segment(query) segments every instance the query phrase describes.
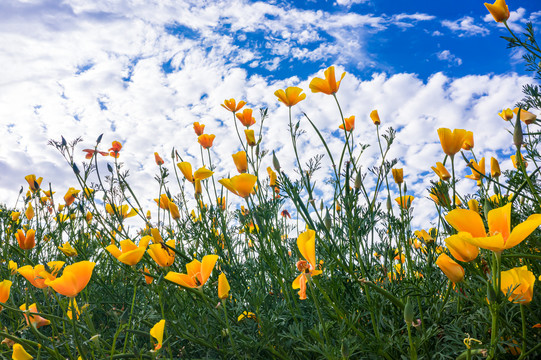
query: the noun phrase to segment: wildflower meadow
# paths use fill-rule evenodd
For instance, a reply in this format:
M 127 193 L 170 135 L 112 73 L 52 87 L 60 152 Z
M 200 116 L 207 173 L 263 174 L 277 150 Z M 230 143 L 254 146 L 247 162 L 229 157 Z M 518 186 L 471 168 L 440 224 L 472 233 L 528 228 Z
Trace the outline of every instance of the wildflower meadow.
M 64 195 L 56 193 L 55 186 L 28 168 L 27 187 L 20 193 L 15 206 L 0 205 L 0 341 L 0 357 L 16 359 L 456 359 L 537 359 L 541 354 L 541 291 L 541 239 L 540 124 L 535 115 L 541 108 L 541 90 L 534 83 L 523 88 L 524 98 L 519 104 L 502 104 L 488 133 L 503 132 L 514 146 L 513 170 L 501 172 L 498 159 L 475 154 L 474 133 L 465 129 L 433 128 L 441 143 L 440 160 L 432 167 L 434 179 L 424 195 L 432 199 L 438 215 L 424 229 L 411 227 L 415 200 L 403 178 L 407 170 L 388 155 L 397 134 L 376 110 L 356 117 L 342 112 L 339 89 L 348 76 L 330 66 L 305 89 L 293 86 L 273 93 L 289 113 L 290 152 L 295 158 L 296 171 L 282 170 L 279 156 L 266 147 L 263 125 L 269 116 L 267 109 L 256 112 L 249 107 L 250 99 L 228 99 L 223 102 L 223 122 L 233 122 L 241 151 L 230 153 L 236 166 L 226 178 L 214 173 L 219 160 L 210 150 L 219 139 L 202 121 L 193 123 L 193 138 L 184 140 L 200 143 L 200 158 L 191 162 L 174 148 L 169 154 L 154 153 L 157 190 L 152 214 L 140 199 L 150 194 L 137 194 L 123 160 L 123 143 L 104 141 L 108 134 L 100 135 L 91 147 L 82 145 L 82 139 L 66 139 L 60 135 L 49 142 L 73 171 L 73 186 Z M 505 39 L 486 38 L 497 46 L 522 49 L 524 66 L 541 78 L 541 52 L 530 23 L 519 33 L 511 30 Z M 297 105 L 309 96 L 337 104 L 334 120 L 342 146 L 338 151 L 312 121 L 318 113 L 299 113 Z M 320 153 L 308 162 L 300 161 L 298 139 L 305 132 L 320 140 Z M 495 21 L 506 25 L 510 12 L 504 0 L 485 5 Z M 359 166 L 366 145 L 380 149 L 376 167 L 367 169 Z M 354 129 L 370 126 L 377 135 L 377 143 L 362 145 Z M 456 186 L 458 181 L 476 181 L 476 193 L 460 193 Z M 329 186 L 334 196 L 331 202 L 318 198 L 318 186 Z M 314 182 L 315 172 L 329 172 L 326 185 Z M 472 170 L 466 180 L 456 174 L 459 164 Z M 398 189 L 400 197 L 391 197 L 391 189 Z M 333 165 L 328 169 L 322 166 L 322 158 Z

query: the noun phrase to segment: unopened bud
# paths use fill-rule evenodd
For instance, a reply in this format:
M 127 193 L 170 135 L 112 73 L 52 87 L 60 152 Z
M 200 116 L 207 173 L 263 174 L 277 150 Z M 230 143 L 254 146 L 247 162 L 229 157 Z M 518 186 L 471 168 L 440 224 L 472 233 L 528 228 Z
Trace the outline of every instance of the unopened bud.
M 413 321 L 414 317 L 413 306 L 410 301 L 409 297 L 408 297 L 405 305 L 404 312 L 404 319 L 407 324 L 411 324 Z
M 404 184 L 404 195 L 408 194 L 407 193 L 407 186 L 406 182 L 402 183 Z
M 513 136 L 513 141 L 518 151 L 520 149 L 523 142 L 523 134 L 522 127 L 520 119 L 520 116 L 517 116 Z
M 278 172 L 280 172 L 280 164 L 276 156 L 274 150 L 273 153 L 273 160 L 272 158 L 274 169 Z
M 329 230 L 330 230 L 332 223 L 331 224 L 331 219 L 328 209 L 327 210 L 326 215 L 324 219 L 324 223 L 328 231 Z
M 320 206 L 320 211 L 322 211 L 324 207 L 323 199 L 322 201 L 321 199 Z
M 342 359 L 348 359 L 350 355 L 349 352 L 349 348 L 346 342 L 344 341 L 342 341 L 341 347 L 341 351 Z
M 73 166 L 73 170 L 76 175 L 78 175 L 80 172 L 76 164 L 74 162 Z
M 107 166 L 108 171 L 112 173 L 113 171 L 113 170 L 112 166 L 108 163 Z
M 97 144 L 101 143 L 102 138 L 103 134 L 101 134 L 97 139 Z
M 64 137 L 62 135 L 61 138 L 61 143 L 63 147 L 67 145 L 67 143 Z
M 362 178 L 360 172 L 358 172 L 355 179 L 354 185 L 356 189 L 360 189 L 362 181 Z
M 392 207 L 392 203 L 390 198 L 387 198 L 386 206 L 388 211 L 391 211 Z

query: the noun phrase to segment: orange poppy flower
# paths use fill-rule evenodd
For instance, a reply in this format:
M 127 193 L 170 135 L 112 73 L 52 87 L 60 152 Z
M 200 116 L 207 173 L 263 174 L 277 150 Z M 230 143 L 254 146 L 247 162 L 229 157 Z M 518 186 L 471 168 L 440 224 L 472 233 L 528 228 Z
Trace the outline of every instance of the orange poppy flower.
M 377 110 L 372 110 L 370 114 L 370 117 L 375 125 L 380 125 L 381 121 L 380 120 L 379 115 Z
M 110 156 L 117 158 L 119 157 L 119 152 L 122 148 L 122 144 L 121 143 L 117 141 L 113 141 L 112 146 L 109 150 L 110 152 Z
M 175 252 L 169 248 L 175 248 L 175 240 L 171 239 L 165 243 L 167 246 L 161 243 L 155 243 L 150 245 L 147 251 L 152 258 L 159 266 L 164 267 L 168 267 L 172 265 L 175 259 Z
M 206 283 L 212 272 L 218 259 L 218 255 L 207 255 L 203 257 L 202 262 L 200 262 L 196 259 L 186 265 L 187 274 L 182 274 L 174 272 L 169 272 L 164 278 L 184 287 L 195 288 L 201 288 Z
M 224 99 L 224 104 L 221 104 L 221 106 L 230 111 L 234 113 L 240 110 L 246 103 L 245 101 L 240 101 L 237 105 L 235 99 L 231 98 L 233 99 L 225 100 Z
M 339 81 L 336 81 L 335 75 L 335 71 L 334 66 L 330 66 L 324 73 L 325 79 L 322 79 L 317 77 L 311 80 L 309 87 L 313 93 L 321 92 L 325 94 L 331 95 L 337 92 L 339 88 L 341 80 L 343 79 L 346 73 L 344 71 Z
M 91 159 L 94 155 L 96 152 L 103 156 L 109 156 L 109 153 L 107 152 L 100 151 L 92 149 L 84 149 L 81 151 L 86 152 L 85 159 Z
M 316 261 L 315 252 L 315 231 L 310 229 L 309 229 L 299 235 L 297 239 L 297 244 L 299 251 L 304 259 L 297 262 L 297 267 L 301 274 L 293 281 L 292 286 L 293 289 L 299 289 L 298 293 L 301 301 L 306 299 L 306 282 L 308 281 L 308 277 L 320 275 L 322 271 L 315 268 Z
M 106 247 L 106 250 L 110 252 L 113 256 L 121 262 L 128 265 L 132 266 L 137 264 L 142 258 L 152 237 L 150 236 L 145 236 L 141 238 L 138 246 L 133 243 L 130 239 L 127 239 L 120 241 L 121 250 L 115 245 L 112 244 Z
M 42 177 L 36 178 L 37 177 L 33 174 L 25 176 L 25 180 L 28 182 L 30 190 L 33 192 L 37 191 L 39 189 L 43 179 Z
M 242 113 L 237 113 L 236 116 L 237 118 L 244 126 L 249 127 L 254 124 L 256 123 L 255 119 L 252 115 L 253 111 L 252 112 L 252 109 L 245 108 Z
M 223 300 L 229 297 L 230 286 L 227 279 L 225 274 L 222 272 L 219 276 L 218 281 L 218 297 Z
M 19 229 L 15 235 L 21 249 L 25 250 L 29 250 L 35 247 L 35 230 L 31 229 L 27 230 L 26 234 L 24 233 L 22 229 Z
M 12 283 L 10 280 L 2 280 L 4 281 L 0 282 L 0 302 L 5 303 L 6 303 L 9 298 L 10 294 L 10 290 Z M 1 305 L 0 307 L 0 311 L 2 309 Z
M 155 338 L 157 342 L 154 347 L 154 351 L 158 350 L 162 347 L 163 343 L 163 337 L 165 324 L 166 320 L 163 319 L 154 325 L 150 331 L 150 335 L 154 338 Z
M 90 280 L 95 264 L 94 262 L 86 261 L 81 261 L 65 267 L 61 276 L 53 280 L 49 279 L 45 279 L 45 284 L 54 289 L 54 290 L 62 295 L 70 297 L 74 297 L 85 288 Z
M 507 21 L 508 17 L 509 19 L 510 13 L 508 7 L 506 4 L 505 0 L 496 0 L 494 4 L 484 3 L 484 4 L 487 9 L 491 14 L 497 23 L 498 22 L 502 22 Z
M 246 173 L 248 165 L 247 166 L 247 161 L 246 152 L 244 151 L 240 151 L 232 155 L 232 157 L 235 164 L 239 173 Z
M 219 180 L 220 185 L 221 184 L 229 190 L 239 196 L 245 198 L 249 196 L 253 192 L 254 188 L 257 178 L 255 175 L 245 173 L 240 175 L 235 176 L 229 179 L 227 178 Z
M 77 197 L 78 193 L 82 190 L 76 190 L 75 188 L 71 187 L 70 187 L 64 197 L 65 203 L 66 201 L 66 206 L 68 206 L 72 204 Z
M 448 156 L 452 157 L 461 150 L 468 131 L 461 129 L 455 129 L 452 131 L 446 128 L 441 128 L 437 130 L 443 150 Z
M 355 117 L 354 115 L 344 119 L 345 127 L 345 131 L 349 131 L 348 132 L 353 130 L 355 125 Z M 340 124 L 339 127 L 339 128 L 343 130 L 344 128 L 344 124 Z
M 199 136 L 203 134 L 204 132 L 205 125 L 198 122 L 194 122 L 193 125 L 194 130 L 197 136 Z
M 160 166 L 164 164 L 164 160 L 161 158 L 157 152 L 154 153 L 155 159 L 155 161 L 158 166 Z
M 284 90 L 278 90 L 274 92 L 274 95 L 277 96 L 279 101 L 283 103 L 287 106 L 290 107 L 295 105 L 306 98 L 306 94 L 302 93 L 302 89 L 298 87 L 289 87 Z
M 432 170 L 439 176 L 441 180 L 446 181 L 450 179 L 451 177 L 450 173 L 449 173 L 445 167 L 441 162 L 437 162 L 436 165 L 436 167 L 431 167 Z
M 45 282 L 46 279 L 55 279 L 59 271 L 66 262 L 60 261 L 53 261 L 46 263 L 50 271 L 46 271 L 44 265 L 39 264 L 34 267 L 27 265 L 20 268 L 16 271 L 24 277 L 34 286 L 41 289 L 45 288 L 48 286 Z
M 208 149 L 213 146 L 213 142 L 215 138 L 215 135 L 213 134 L 203 134 L 198 137 L 198 141 L 203 148 Z
M 138 214 L 137 210 L 133 208 L 129 211 L 129 207 L 126 203 L 126 205 L 115 206 L 117 205 L 106 204 L 105 208 L 107 213 L 111 215 L 117 214 L 123 219 L 135 216 Z
M 436 263 L 444 273 L 449 279 L 452 283 L 457 283 L 463 280 L 465 273 L 463 267 L 450 258 L 447 254 L 441 254 L 436 261 Z
M 33 313 L 38 313 L 36 303 L 31 304 L 27 310 L 26 303 L 19 306 L 20 310 L 25 311 L 24 315 L 27 323 L 29 325 L 33 325 L 37 328 L 51 324 L 50 323 L 50 321 L 38 315 L 34 315 L 28 314 L 27 315 L 26 310 Z
M 244 130 L 248 146 L 254 146 L 258 143 L 256 143 L 254 130 L 246 129 Z
M 483 157 L 478 163 L 474 160 L 473 159 L 470 161 L 470 165 L 472 169 L 472 173 L 471 175 L 467 175 L 464 177 L 474 180 L 478 181 L 482 179 L 482 178 L 481 174 L 485 176 L 485 158 Z
M 395 200 L 399 205 L 401 207 L 407 210 L 410 208 L 411 204 L 414 199 L 414 196 L 410 195 L 405 195 L 401 197 L 397 197 Z

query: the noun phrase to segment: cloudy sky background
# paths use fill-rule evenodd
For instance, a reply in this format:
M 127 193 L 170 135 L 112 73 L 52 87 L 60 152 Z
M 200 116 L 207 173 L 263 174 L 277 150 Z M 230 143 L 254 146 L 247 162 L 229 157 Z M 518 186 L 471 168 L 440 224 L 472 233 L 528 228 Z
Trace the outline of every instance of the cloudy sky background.
M 380 112 L 382 132 L 391 125 L 398 133 L 391 154 L 403 168 L 409 192 L 415 196 L 414 226 L 423 226 L 435 216 L 434 205 L 426 198 L 429 181 L 438 179 L 429 167 L 444 159 L 436 130 L 440 126 L 474 131 L 476 156 L 497 157 L 503 169 L 511 169 L 512 140 L 507 125 L 496 113 L 522 99 L 521 85 L 534 82 L 521 63 L 521 54 L 510 50 L 499 36 L 508 34 L 487 12 L 482 1 L 456 0 L 451 8 L 438 1 L 410 1 L 342 0 L 328 1 L 158 0 L 4 0 L 0 2 L 0 123 L 3 138 L 0 144 L 0 202 L 13 207 L 26 174 L 42 176 L 62 197 L 68 187 L 78 185 L 73 174 L 58 151 L 47 144 L 49 139 L 84 139 L 77 149 L 92 148 L 97 137 L 103 132 L 102 149 L 106 150 L 115 139 L 122 143 L 121 159 L 131 174 L 130 183 L 148 210 L 158 193 L 154 152 L 160 152 L 171 172 L 174 166 L 169 156 L 173 147 L 197 168 L 201 165 L 199 146 L 191 124 L 196 120 L 206 125 L 205 132 L 217 135 L 212 151 L 218 179 L 236 173 L 231 154 L 240 150 L 231 115 L 219 105 L 227 98 L 247 101 L 259 121 L 258 108 L 268 108 L 270 115 L 264 126 L 263 149 L 276 150 L 283 168 L 293 177 L 293 159 L 287 126 L 287 109 L 276 101 L 274 90 L 299 85 L 307 94 L 307 99 L 292 109 L 298 119 L 304 110 L 328 138 L 335 155 L 342 145 L 337 107 L 331 96 L 311 93 L 307 86 L 314 76 L 323 77 L 323 70 L 332 65 L 347 73 L 337 95 L 346 116 L 356 115 L 355 140 L 372 145 L 362 157 L 364 169 L 378 162 L 375 128 L 367 115 L 375 108 Z M 537 1 L 509 1 L 511 27 L 518 31 L 528 21 L 539 23 L 541 8 Z M 303 162 L 324 150 L 308 123 L 301 118 L 301 125 L 307 132 L 299 139 Z M 458 186 L 462 194 L 473 193 L 476 182 L 464 178 Z M 330 170 L 326 161 L 315 179 L 322 185 Z M 322 188 L 321 195 L 329 206 L 329 191 Z M 77 163 L 84 161 L 84 152 L 76 152 Z M 461 175 L 471 172 L 459 161 Z M 269 155 L 263 165 L 271 165 Z

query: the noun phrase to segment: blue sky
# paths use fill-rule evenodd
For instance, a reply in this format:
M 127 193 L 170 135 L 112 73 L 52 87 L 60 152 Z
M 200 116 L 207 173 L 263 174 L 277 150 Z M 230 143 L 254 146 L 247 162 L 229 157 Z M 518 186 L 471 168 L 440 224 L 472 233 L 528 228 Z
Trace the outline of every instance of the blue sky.
M 124 144 L 122 159 L 131 173 L 135 189 L 149 209 L 159 190 L 153 179 L 156 171 L 152 153 L 161 153 L 172 171 L 172 161 L 165 156 L 174 148 L 195 166 L 200 166 L 199 149 L 191 126 L 194 121 L 203 122 L 216 137 L 212 153 L 216 159 L 218 179 L 235 169 L 230 155 L 241 148 L 232 135 L 231 115 L 219 106 L 226 97 L 246 100 L 253 109 L 268 107 L 271 116 L 265 125 L 264 148 L 276 151 L 284 168 L 292 173 L 294 162 L 287 132 L 287 111 L 276 102 L 274 90 L 296 85 L 305 89 L 308 98 L 296 107 L 294 115 L 300 119 L 302 110 L 308 113 L 324 134 L 328 135 L 331 149 L 338 152 L 343 141 L 335 135 L 339 120 L 333 99 L 309 92 L 308 83 L 330 65 L 347 73 L 338 95 L 346 116 L 357 116 L 356 141 L 374 144 L 375 134 L 368 115 L 374 108 L 379 110 L 383 127 L 392 126 L 398 130 L 396 143 L 391 153 L 403 168 L 410 191 L 417 197 L 415 212 L 418 226 L 434 216 L 434 208 L 426 198 L 426 187 L 434 177 L 429 168 L 443 159 L 436 132 L 438 127 L 463 128 L 474 131 L 477 156 L 498 156 L 503 168 L 510 168 L 511 141 L 497 112 L 521 99 L 521 85 L 533 82 L 520 60 L 521 54 L 506 48 L 506 42 L 498 37 L 507 31 L 494 21 L 481 1 L 454 1 L 452 6 L 440 1 L 268 1 L 227 0 L 207 1 L 183 0 L 63 0 L 3 0 L 0 5 L 0 127 L 5 136 L 0 145 L 0 201 L 13 205 L 26 174 L 34 173 L 62 193 L 76 182 L 60 155 L 46 143 L 51 139 L 84 137 L 79 150 L 90 147 L 101 132 L 106 145 L 117 139 Z M 510 26 L 517 31 L 528 21 L 539 23 L 541 6 L 537 0 L 508 2 L 511 11 Z M 304 161 L 323 151 L 310 132 L 300 139 Z M 370 147 L 363 158 L 363 167 L 377 164 L 377 147 Z M 458 187 L 464 194 L 475 191 L 474 183 L 463 180 Z M 328 175 L 326 162 L 316 178 L 321 185 Z M 321 199 L 328 201 L 333 192 L 320 188 Z M 469 173 L 461 163 L 459 172 Z M 267 156 L 264 166 L 271 164 Z

